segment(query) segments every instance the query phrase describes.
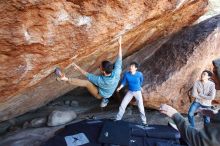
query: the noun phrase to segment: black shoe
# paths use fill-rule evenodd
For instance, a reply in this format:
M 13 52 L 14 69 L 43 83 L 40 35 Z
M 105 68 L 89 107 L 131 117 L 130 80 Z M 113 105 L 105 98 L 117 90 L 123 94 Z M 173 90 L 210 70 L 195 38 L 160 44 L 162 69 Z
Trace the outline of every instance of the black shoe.
M 148 124 L 146 123 L 142 123 L 142 126 L 147 127 L 148 127 Z

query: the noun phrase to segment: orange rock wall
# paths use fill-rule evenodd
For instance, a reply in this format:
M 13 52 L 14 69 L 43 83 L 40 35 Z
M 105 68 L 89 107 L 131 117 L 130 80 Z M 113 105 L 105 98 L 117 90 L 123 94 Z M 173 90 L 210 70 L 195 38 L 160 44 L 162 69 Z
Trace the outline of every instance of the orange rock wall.
M 117 48 L 117 37 L 123 34 L 123 52 L 125 57 L 137 51 L 153 41 L 178 31 L 182 28 L 191 24 L 201 16 L 205 12 L 208 3 L 207 0 L 199 0 L 195 1 L 185 0 L 181 1 L 177 0 L 140 0 L 136 1 L 118 0 L 113 1 L 109 0 L 102 1 L 96 0 L 34 0 L 27 0 L 23 1 L 19 0 L 3 0 L 0 4 L 0 79 L 0 121 L 3 121 L 39 107 L 45 104 L 63 94 L 71 90 L 76 87 L 56 82 L 53 72 L 56 66 L 60 66 L 65 69 L 68 76 L 77 77 L 80 75 L 74 71 L 71 66 L 72 61 L 74 61 L 87 71 L 92 72 L 96 70 L 101 60 L 106 59 L 112 60 L 116 56 Z M 150 54 L 156 50 L 149 50 Z

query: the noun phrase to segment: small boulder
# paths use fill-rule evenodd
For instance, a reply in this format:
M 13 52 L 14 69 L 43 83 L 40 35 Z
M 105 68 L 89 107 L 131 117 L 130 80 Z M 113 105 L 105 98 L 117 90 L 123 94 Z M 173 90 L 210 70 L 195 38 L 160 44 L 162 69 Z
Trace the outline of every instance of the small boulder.
M 51 106 L 62 106 L 63 104 L 63 102 L 61 101 L 54 101 L 49 104 Z
M 35 127 L 36 128 L 41 127 L 45 125 L 47 121 L 47 118 L 43 117 L 44 118 L 38 118 L 31 120 L 30 125 L 31 123 L 31 127 Z
M 70 105 L 74 107 L 78 107 L 79 106 L 79 102 L 74 100 L 72 100 Z
M 66 105 L 70 105 L 70 101 L 69 100 L 65 100 L 64 103 Z
M 48 118 L 48 122 L 47 125 L 50 126 L 56 126 L 60 125 L 65 124 L 71 121 L 77 117 L 76 113 L 73 111 L 72 110 L 62 111 L 54 110 L 56 111 L 54 111 L 50 114 Z
M 30 127 L 30 124 L 27 120 L 23 125 L 23 127 L 21 128 L 25 129 Z

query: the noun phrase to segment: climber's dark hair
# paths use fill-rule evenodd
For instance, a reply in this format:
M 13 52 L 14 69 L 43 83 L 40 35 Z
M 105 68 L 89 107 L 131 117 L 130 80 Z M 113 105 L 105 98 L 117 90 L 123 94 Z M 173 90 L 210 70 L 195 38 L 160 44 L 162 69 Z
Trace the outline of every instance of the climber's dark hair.
M 107 60 L 103 61 L 102 60 L 101 66 L 103 71 L 104 71 L 108 74 L 112 73 L 113 68 L 113 64 L 109 61 L 105 61 Z

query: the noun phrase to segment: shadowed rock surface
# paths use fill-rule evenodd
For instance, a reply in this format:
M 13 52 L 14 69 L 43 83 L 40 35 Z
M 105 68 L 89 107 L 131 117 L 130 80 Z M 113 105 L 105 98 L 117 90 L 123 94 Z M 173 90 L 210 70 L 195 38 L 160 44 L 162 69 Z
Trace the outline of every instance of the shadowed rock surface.
M 148 49 L 144 49 L 132 55 L 125 59 L 125 65 L 134 60 L 140 63 L 140 69 L 143 73 L 145 79 L 143 88 L 144 90 L 143 94 L 146 107 L 158 108 L 161 103 L 167 103 L 173 106 L 182 112 L 187 112 L 190 103 L 189 100 L 188 93 L 196 80 L 200 78 L 201 72 L 206 69 L 212 70 L 212 61 L 220 57 L 220 15 L 211 18 L 191 27 L 186 28 L 170 37 L 168 41 L 164 43 L 158 40 L 155 46 L 159 49 L 150 57 L 146 56 Z

